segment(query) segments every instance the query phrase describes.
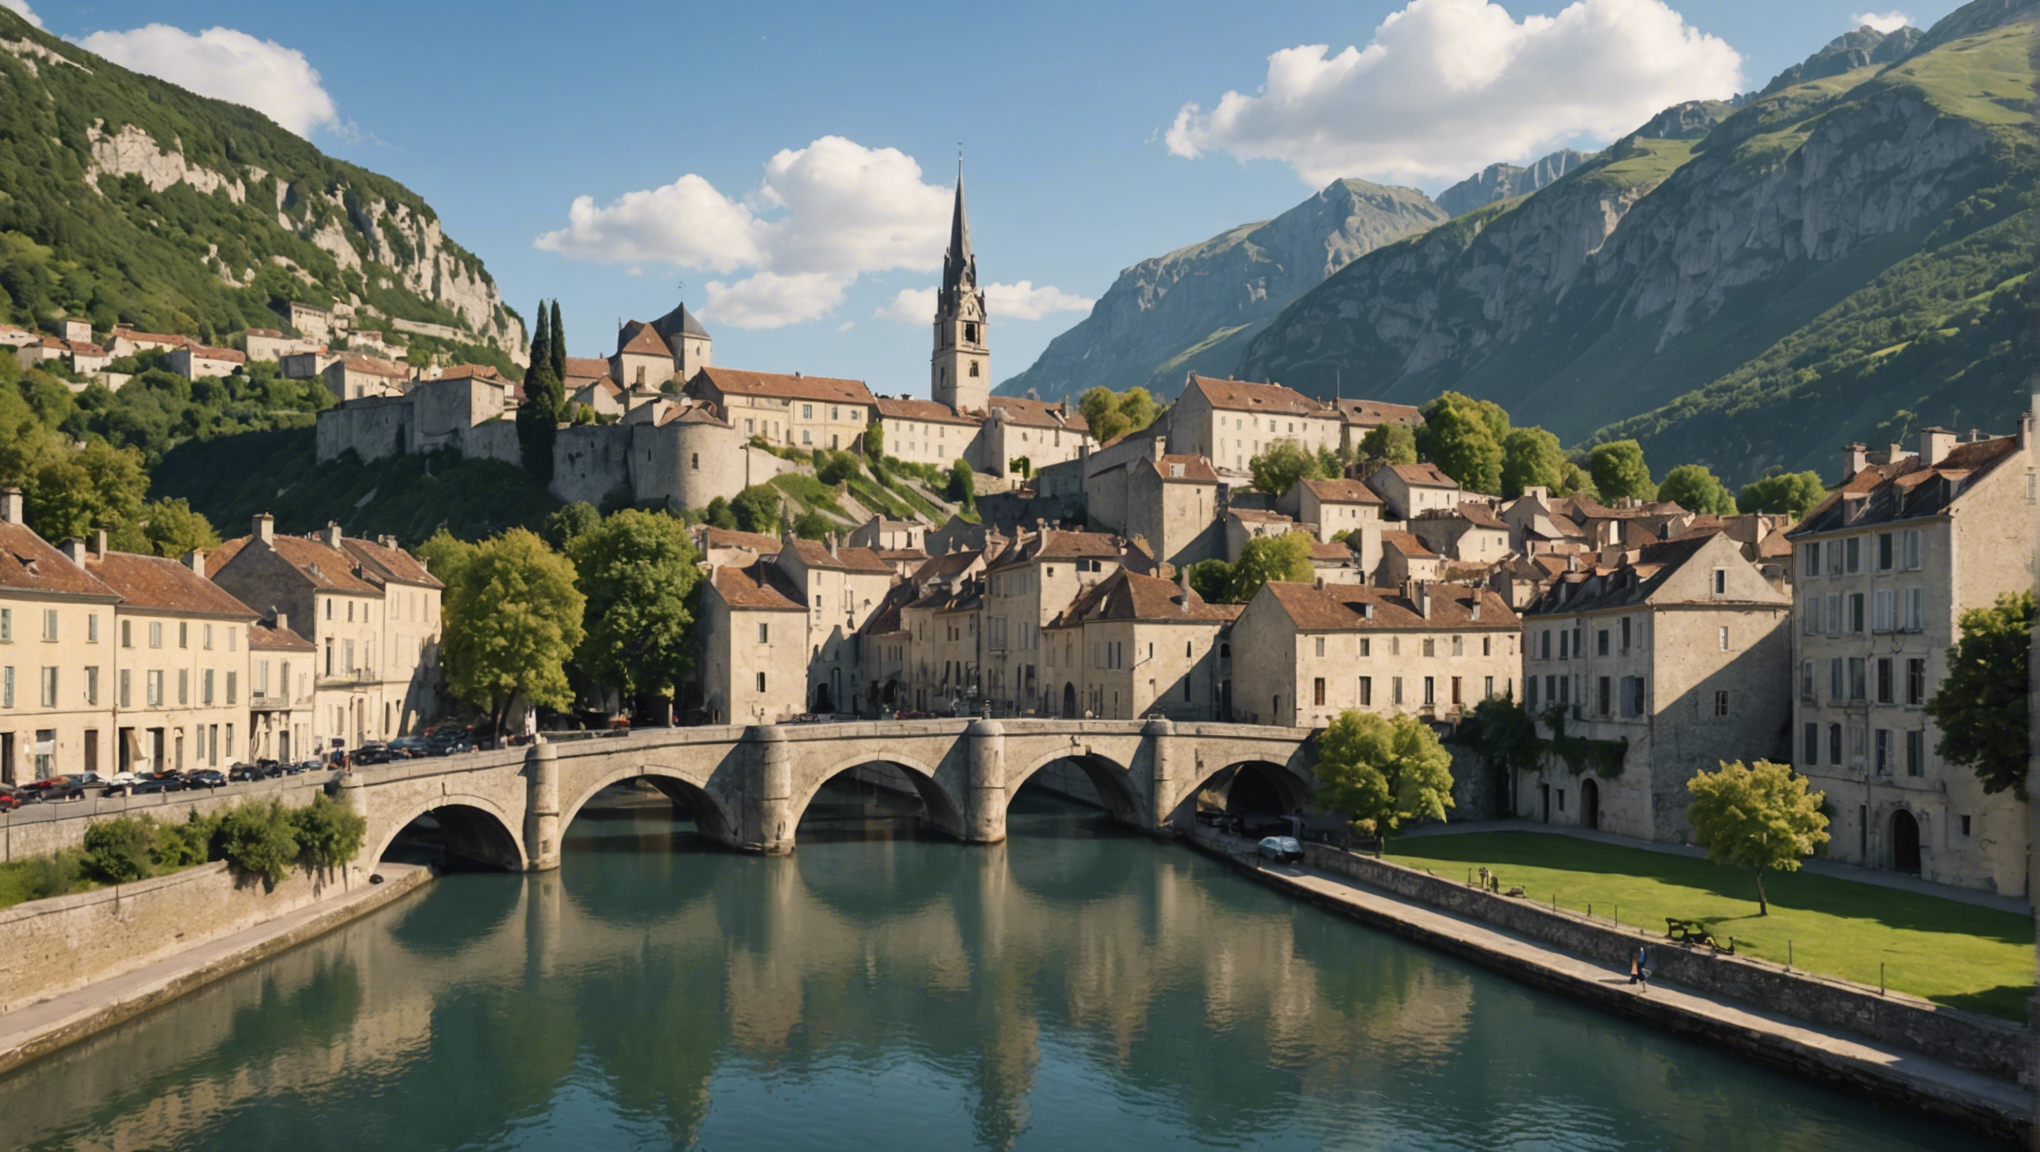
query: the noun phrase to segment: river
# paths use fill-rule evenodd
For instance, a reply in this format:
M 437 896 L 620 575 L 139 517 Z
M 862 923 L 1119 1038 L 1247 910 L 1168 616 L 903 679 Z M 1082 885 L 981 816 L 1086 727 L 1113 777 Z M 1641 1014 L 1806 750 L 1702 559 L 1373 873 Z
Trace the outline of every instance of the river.
M 0 1080 L 0 1143 L 11 1149 L 349 1150 L 534 1149 L 1147 1149 L 1949 1149 L 1964 1136 L 1527 989 L 1285 899 L 1191 852 L 1117 829 L 1095 814 L 1022 794 L 1003 845 L 982 847 L 914 837 L 908 824 L 803 829 L 797 853 L 766 860 L 714 851 L 663 810 L 585 812 L 568 832 L 560 871 L 542 875 L 451 873 L 418 895 Z

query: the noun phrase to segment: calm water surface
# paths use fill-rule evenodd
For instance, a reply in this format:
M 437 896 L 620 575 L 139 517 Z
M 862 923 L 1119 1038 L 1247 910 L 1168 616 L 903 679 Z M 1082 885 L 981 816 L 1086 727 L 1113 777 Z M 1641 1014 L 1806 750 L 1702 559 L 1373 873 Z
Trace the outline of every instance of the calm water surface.
M 1096 816 L 1044 804 L 1015 809 L 1009 843 L 991 848 L 870 836 L 829 838 L 807 828 L 793 857 L 768 861 L 710 851 L 664 813 L 585 813 L 570 831 L 563 869 L 544 876 L 466 874 L 0 1082 L 0 1146 L 12 1149 L 852 1149 L 1542 1149 L 1947 1149 L 1964 1145 L 1946 1131 L 1579 1008 L 1282 899 L 1185 850 L 1119 832 Z

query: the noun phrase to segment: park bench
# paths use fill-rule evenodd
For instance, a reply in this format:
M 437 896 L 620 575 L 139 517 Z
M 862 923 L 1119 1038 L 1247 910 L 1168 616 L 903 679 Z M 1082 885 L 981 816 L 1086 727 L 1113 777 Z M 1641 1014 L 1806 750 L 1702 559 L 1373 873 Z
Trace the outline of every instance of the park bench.
M 1726 946 L 1716 941 L 1703 922 L 1666 916 L 1667 937 L 1676 942 L 1704 946 L 1721 953 L 1733 955 L 1734 951 L 1733 939 Z

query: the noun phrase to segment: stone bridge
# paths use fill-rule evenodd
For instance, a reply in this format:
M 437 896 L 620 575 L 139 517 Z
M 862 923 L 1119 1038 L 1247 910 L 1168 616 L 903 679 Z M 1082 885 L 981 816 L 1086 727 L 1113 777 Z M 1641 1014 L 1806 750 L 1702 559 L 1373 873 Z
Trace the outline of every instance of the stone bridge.
M 790 853 L 802 815 L 825 782 L 856 769 L 888 765 L 904 774 L 921 797 L 929 825 L 966 842 L 995 843 L 1005 839 L 1007 806 L 1021 785 L 1051 765 L 1068 764 L 1082 772 L 1117 820 L 1156 833 L 1190 824 L 1196 792 L 1219 777 L 1251 769 L 1283 812 L 1303 808 L 1314 786 L 1312 730 L 1226 724 L 1184 724 L 1156 721 L 950 720 L 670 729 L 554 741 L 517 749 L 362 768 L 340 778 L 340 797 L 369 820 L 367 842 L 353 867 L 372 870 L 399 832 L 421 815 L 434 814 L 455 853 L 517 871 L 543 871 L 559 866 L 561 834 L 595 793 L 620 782 L 643 779 L 690 812 L 702 834 L 738 850 L 769 854 Z

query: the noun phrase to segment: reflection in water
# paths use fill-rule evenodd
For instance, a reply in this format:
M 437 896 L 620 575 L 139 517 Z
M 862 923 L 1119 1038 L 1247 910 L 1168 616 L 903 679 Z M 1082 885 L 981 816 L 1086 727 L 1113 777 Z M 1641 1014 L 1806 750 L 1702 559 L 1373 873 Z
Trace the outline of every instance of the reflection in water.
M 445 877 L 425 893 L 0 1081 L 8 1147 L 250 1149 L 1045 1148 L 1112 1146 L 1503 1148 L 1665 1146 L 1876 1149 L 1946 1146 L 1946 1133 L 1523 989 L 1277 897 L 1186 851 L 1153 844 L 1082 810 L 1028 806 L 1023 793 L 1006 844 L 987 848 L 913 837 L 809 837 L 791 858 L 758 860 L 713 849 L 662 809 L 583 813 L 570 831 L 560 872 Z

